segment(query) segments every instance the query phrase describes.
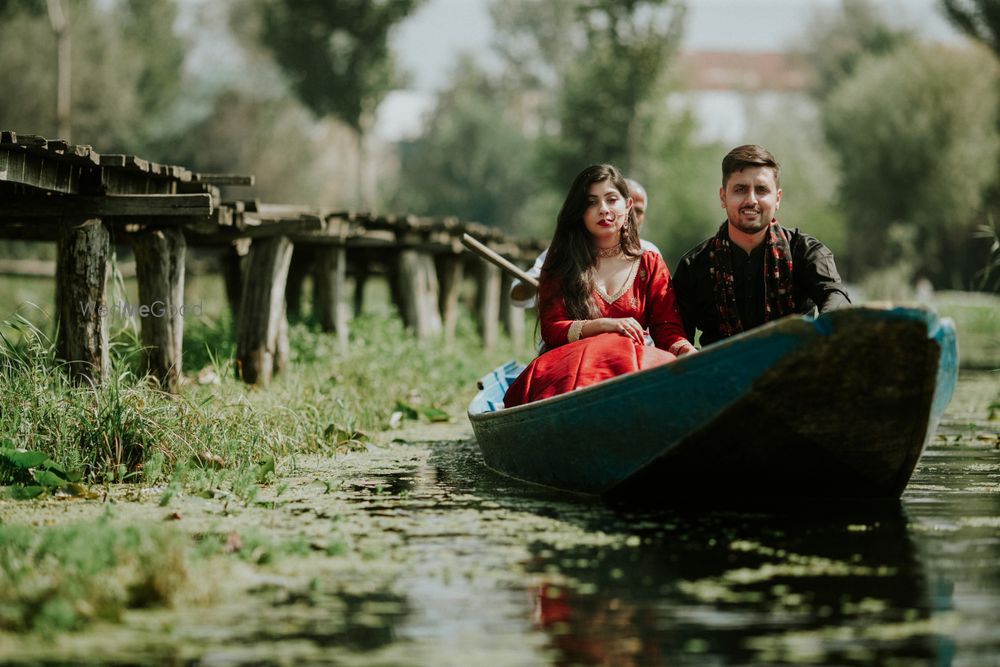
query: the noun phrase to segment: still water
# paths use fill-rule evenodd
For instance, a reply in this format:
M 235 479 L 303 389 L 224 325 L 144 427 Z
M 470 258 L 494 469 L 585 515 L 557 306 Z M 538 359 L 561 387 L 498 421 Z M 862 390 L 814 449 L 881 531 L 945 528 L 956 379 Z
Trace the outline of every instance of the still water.
M 426 443 L 431 455 L 407 470 L 369 476 L 354 486 L 359 510 L 390 519 L 405 511 L 410 518 L 397 548 L 405 552 L 408 566 L 389 586 L 399 604 L 383 616 L 385 645 L 407 646 L 410 661 L 431 664 L 762 664 L 766 663 L 1000 665 L 1000 422 L 988 419 L 1000 387 L 999 375 L 965 375 L 949 412 L 901 501 L 886 503 L 785 503 L 761 508 L 748 501 L 736 507 L 643 512 L 585 502 L 515 484 L 484 469 L 473 442 Z M 400 654 L 391 650 L 381 656 L 394 663 Z
M 21 654 L 20 664 L 86 663 L 216 665 L 246 664 L 447 665 L 672 665 L 769 664 L 1000 665 L 1000 421 L 989 419 L 1000 394 L 1000 374 L 964 374 L 947 415 L 901 501 L 885 503 L 814 503 L 794 501 L 764 507 L 749 500 L 730 507 L 637 511 L 556 494 L 513 482 L 484 468 L 467 424 L 458 424 L 370 451 L 329 461 L 302 462 L 285 493 L 268 510 L 238 509 L 195 499 L 180 509 L 183 525 L 207 516 L 206 530 L 230 531 L 227 521 L 252 522 L 264 529 L 329 545 L 332 533 L 349 543 L 350 557 L 323 554 L 295 562 L 291 575 L 260 579 L 252 594 L 233 603 L 176 610 L 131 612 L 121 624 L 76 638 L 62 638 L 58 650 L 40 643 L 33 655 Z M 147 512 L 135 504 L 123 504 L 117 512 Z

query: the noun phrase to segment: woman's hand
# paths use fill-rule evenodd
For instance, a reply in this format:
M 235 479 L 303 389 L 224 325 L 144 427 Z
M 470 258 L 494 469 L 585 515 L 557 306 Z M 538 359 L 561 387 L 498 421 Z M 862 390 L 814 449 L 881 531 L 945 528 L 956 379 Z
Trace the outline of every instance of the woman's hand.
M 696 353 L 699 351 L 687 340 L 682 338 L 673 344 L 668 351 L 678 357 L 684 356 Z
M 630 338 L 640 345 L 645 345 L 643 332 L 643 328 L 635 318 L 629 317 L 624 318 L 601 318 L 590 321 L 584 332 L 587 335 L 596 335 L 600 333 L 616 333 Z

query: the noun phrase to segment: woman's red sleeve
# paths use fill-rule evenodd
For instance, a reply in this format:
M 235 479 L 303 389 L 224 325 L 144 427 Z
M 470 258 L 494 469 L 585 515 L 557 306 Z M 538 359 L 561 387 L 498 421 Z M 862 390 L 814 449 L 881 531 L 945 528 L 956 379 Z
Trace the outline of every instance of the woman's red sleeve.
M 566 344 L 568 340 L 568 333 L 573 320 L 569 319 L 557 280 L 544 278 L 540 279 L 539 294 L 539 312 L 541 335 L 547 349 L 551 349 Z
M 646 304 L 648 328 L 657 347 L 667 350 L 678 341 L 686 338 L 682 319 L 677 306 L 671 278 L 665 263 L 659 253 L 648 252 L 644 254 L 644 262 L 649 264 L 650 278 L 647 287 Z

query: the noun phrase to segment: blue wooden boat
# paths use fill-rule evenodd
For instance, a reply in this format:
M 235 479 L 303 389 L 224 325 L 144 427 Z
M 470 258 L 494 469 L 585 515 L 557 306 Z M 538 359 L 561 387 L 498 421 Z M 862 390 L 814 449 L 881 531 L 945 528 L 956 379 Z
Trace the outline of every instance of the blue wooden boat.
M 498 472 L 520 480 L 578 493 L 650 503 L 693 497 L 900 497 L 950 399 L 957 380 L 957 347 L 953 323 L 925 309 L 904 307 L 853 307 L 820 315 L 786 318 L 720 342 L 671 364 L 625 375 L 562 395 L 505 410 L 502 395 L 524 367 L 512 361 L 484 377 L 467 411 L 486 464 Z

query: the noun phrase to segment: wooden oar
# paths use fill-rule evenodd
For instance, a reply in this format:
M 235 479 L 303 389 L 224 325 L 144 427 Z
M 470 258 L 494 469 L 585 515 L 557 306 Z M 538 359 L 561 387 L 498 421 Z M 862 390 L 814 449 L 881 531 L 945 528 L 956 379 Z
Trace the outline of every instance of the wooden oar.
M 537 289 L 538 287 L 538 280 L 497 253 L 465 232 L 462 237 L 462 242 L 467 248 L 505 271 Z

